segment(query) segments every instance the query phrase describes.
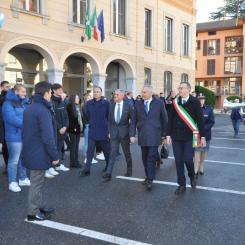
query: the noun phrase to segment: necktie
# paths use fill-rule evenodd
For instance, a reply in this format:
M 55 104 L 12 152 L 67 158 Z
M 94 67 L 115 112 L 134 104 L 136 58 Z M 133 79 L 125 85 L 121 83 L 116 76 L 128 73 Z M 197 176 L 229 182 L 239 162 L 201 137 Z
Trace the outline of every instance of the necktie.
M 144 109 L 147 115 L 148 113 L 148 101 L 145 101 L 144 105 Z
M 182 103 L 183 105 L 186 104 L 186 100 L 182 100 Z
M 120 104 L 117 104 L 117 108 L 116 117 L 116 123 L 118 124 L 120 121 L 121 117 L 120 108 Z

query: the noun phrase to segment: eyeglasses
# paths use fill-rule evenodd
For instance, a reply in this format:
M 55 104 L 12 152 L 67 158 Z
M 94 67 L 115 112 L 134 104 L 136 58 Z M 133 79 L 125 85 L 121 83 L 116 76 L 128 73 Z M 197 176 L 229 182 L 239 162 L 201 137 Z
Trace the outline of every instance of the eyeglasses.
M 178 90 L 188 89 L 187 88 L 187 87 L 179 87 Z

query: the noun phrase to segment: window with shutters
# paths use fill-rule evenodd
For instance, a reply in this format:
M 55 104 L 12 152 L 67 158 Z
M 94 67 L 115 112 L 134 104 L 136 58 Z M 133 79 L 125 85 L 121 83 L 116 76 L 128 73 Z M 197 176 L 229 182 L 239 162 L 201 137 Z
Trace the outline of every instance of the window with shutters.
M 28 11 L 37 13 L 41 14 L 41 0 L 18 0 L 15 7 Z
M 215 75 L 215 59 L 209 59 L 211 60 L 207 60 L 207 75 Z
M 73 19 L 72 19 L 74 23 L 85 25 L 86 19 L 86 8 L 87 10 L 87 7 L 90 12 L 90 0 L 72 0 L 72 1 Z
M 173 52 L 173 19 L 168 17 L 165 17 L 165 51 L 172 52 Z
M 145 85 L 151 85 L 151 69 L 149 68 L 144 68 L 145 76 Z
M 220 39 L 215 39 L 211 40 L 204 40 L 203 48 L 204 48 L 203 52 L 205 56 L 210 55 L 219 55 L 220 53 Z
M 227 74 L 231 73 L 236 74 L 241 74 L 242 72 L 242 57 L 226 57 L 225 60 L 225 71 L 223 71 Z
M 145 9 L 145 46 L 147 47 L 151 47 L 152 45 L 152 11 L 148 9 Z
M 181 78 L 181 82 L 188 82 L 189 81 L 189 77 L 188 74 L 184 73 L 182 73 Z
M 172 72 L 168 71 L 165 71 L 164 74 L 164 93 L 165 97 L 169 94 L 172 89 Z
M 241 36 L 234 36 L 230 37 L 226 37 L 225 40 L 225 53 L 228 54 L 233 54 L 242 53 L 243 51 L 243 37 Z
M 125 36 L 126 34 L 126 0 L 113 0 L 113 33 Z
M 201 48 L 201 42 L 202 41 L 198 40 L 196 42 L 196 50 L 200 50 Z
M 183 41 L 182 45 L 183 49 L 182 47 L 182 52 L 183 56 L 187 56 L 191 55 L 189 54 L 190 42 L 189 44 L 190 40 L 190 29 L 189 25 L 183 24 L 182 27 L 182 43 Z

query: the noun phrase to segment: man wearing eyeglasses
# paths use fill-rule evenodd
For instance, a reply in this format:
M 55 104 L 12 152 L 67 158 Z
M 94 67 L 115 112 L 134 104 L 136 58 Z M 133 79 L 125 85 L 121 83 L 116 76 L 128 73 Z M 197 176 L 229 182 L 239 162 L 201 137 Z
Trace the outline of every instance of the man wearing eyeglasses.
M 191 185 L 192 189 L 196 187 L 196 181 L 194 177 L 194 147 L 200 146 L 205 147 L 206 143 L 205 138 L 205 132 L 203 122 L 203 118 L 201 110 L 201 105 L 197 98 L 193 97 L 190 93 L 191 89 L 191 85 L 187 82 L 181 82 L 179 86 L 179 95 L 173 102 L 173 104 L 169 114 L 169 119 L 168 124 L 167 131 L 166 144 L 171 144 L 172 143 L 176 166 L 177 174 L 177 181 L 179 185 L 175 192 L 176 196 L 177 195 L 184 193 L 186 189 L 186 182 L 184 166 L 186 166 L 190 180 Z

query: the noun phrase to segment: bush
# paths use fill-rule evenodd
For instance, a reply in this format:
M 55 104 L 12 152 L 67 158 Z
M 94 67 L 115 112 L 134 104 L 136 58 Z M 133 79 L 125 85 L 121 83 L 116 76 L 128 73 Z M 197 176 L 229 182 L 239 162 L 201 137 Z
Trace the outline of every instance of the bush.
M 196 93 L 199 94 L 201 93 L 205 95 L 205 104 L 210 106 L 213 107 L 215 106 L 215 103 L 216 97 L 214 92 L 204 87 L 200 86 L 196 86 L 195 89 Z
M 230 96 L 226 98 L 228 101 L 232 102 L 236 99 L 239 99 L 240 102 L 242 102 L 242 98 L 239 96 L 233 95 L 235 96 Z

